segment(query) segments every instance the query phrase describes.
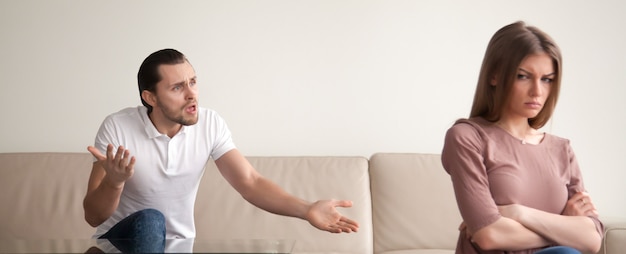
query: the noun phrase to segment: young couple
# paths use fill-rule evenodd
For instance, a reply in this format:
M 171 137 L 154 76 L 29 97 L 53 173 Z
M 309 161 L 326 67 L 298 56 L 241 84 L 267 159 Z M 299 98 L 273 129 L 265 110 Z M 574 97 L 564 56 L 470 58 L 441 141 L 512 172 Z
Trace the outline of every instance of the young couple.
M 604 230 L 590 196 L 585 192 L 579 168 L 568 140 L 538 131 L 550 118 L 556 104 L 561 80 L 561 55 L 558 47 L 551 38 L 538 29 L 517 21 L 498 30 L 488 45 L 478 82 L 470 117 L 459 121 L 447 131 L 442 157 L 444 167 L 451 177 L 462 219 L 456 253 L 563 253 L 596 252 L 600 247 Z M 136 243 L 131 247 L 121 245 L 115 247 L 132 252 L 162 252 L 167 238 L 195 238 L 193 210 L 197 187 L 207 161 L 212 158 L 225 179 L 248 201 L 258 207 L 272 213 L 304 219 L 316 228 L 334 233 L 358 231 L 358 223 L 341 215 L 335 207 L 351 207 L 351 201 L 335 200 L 305 201 L 289 194 L 257 172 L 236 148 L 226 123 L 216 112 L 199 106 L 197 76 L 191 64 L 183 54 L 173 49 L 163 49 L 149 55 L 140 66 L 137 77 L 142 106 L 124 109 L 106 117 L 97 133 L 94 146 L 87 147 L 95 158 L 84 202 L 85 220 L 97 229 L 94 237 L 106 239 L 125 239 Z

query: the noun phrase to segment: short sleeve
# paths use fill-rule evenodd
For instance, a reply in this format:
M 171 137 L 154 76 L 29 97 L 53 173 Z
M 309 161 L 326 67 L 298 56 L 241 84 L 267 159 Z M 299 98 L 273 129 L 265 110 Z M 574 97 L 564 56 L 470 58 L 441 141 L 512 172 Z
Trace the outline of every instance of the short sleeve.
M 582 174 L 574 152 L 568 140 L 566 144 L 567 153 L 569 164 L 570 179 L 568 186 L 568 199 L 578 192 L 586 192 L 582 178 Z M 597 216 L 587 216 L 592 219 L 596 227 L 597 232 L 603 237 L 604 233 L 604 226 Z
M 470 232 L 474 232 L 496 221 L 501 217 L 491 193 L 488 179 L 487 170 L 484 163 L 484 151 L 483 139 L 478 127 L 474 124 L 464 123 L 457 123 L 448 130 L 445 137 L 444 147 L 442 153 L 442 163 L 444 168 L 451 177 L 458 206 L 462 217 Z
M 108 145 L 112 143 L 114 147 L 118 147 L 121 145 L 119 140 L 116 138 L 115 131 L 117 127 L 111 116 L 107 116 L 103 121 L 100 126 L 95 138 L 94 147 L 98 149 L 103 155 L 106 155 Z M 94 161 L 98 160 L 94 156 Z
M 211 157 L 215 160 L 219 159 L 223 155 L 229 151 L 236 148 L 232 139 L 231 133 L 226 123 L 223 118 L 213 111 L 212 110 L 208 117 L 209 121 L 209 135 L 211 140 L 210 145 Z

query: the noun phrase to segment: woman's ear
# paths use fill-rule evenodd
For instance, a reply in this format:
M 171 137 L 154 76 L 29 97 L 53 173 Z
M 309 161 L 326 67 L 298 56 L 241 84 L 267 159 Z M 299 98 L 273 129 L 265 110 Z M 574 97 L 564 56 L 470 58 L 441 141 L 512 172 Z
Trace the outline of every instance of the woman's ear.
M 156 98 L 155 94 L 147 90 L 143 90 L 141 94 L 142 99 L 148 104 L 153 107 L 156 105 Z
M 490 85 L 495 86 L 496 86 L 497 82 L 497 78 L 498 77 L 494 76 L 490 79 Z

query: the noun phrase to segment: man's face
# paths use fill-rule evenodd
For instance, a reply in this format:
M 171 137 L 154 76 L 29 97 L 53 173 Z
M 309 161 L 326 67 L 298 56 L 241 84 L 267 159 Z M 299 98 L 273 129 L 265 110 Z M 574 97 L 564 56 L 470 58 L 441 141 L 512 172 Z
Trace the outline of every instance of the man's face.
M 196 84 L 196 75 L 192 66 L 186 60 L 184 63 L 169 65 L 163 65 L 159 66 L 159 70 L 162 80 L 156 86 L 155 98 L 156 102 L 153 106 L 153 117 L 157 117 L 164 121 L 168 121 L 175 124 L 190 125 L 197 123 L 198 119 L 198 113 L 197 96 L 198 92 Z

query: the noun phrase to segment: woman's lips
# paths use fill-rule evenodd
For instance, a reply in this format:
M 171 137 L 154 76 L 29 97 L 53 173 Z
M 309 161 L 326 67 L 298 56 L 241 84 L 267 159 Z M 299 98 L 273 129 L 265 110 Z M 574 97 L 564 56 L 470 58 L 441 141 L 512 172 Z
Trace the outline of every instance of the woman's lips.
M 537 102 L 530 102 L 528 103 L 524 103 L 529 107 L 535 109 L 540 109 L 542 106 L 543 105 Z

